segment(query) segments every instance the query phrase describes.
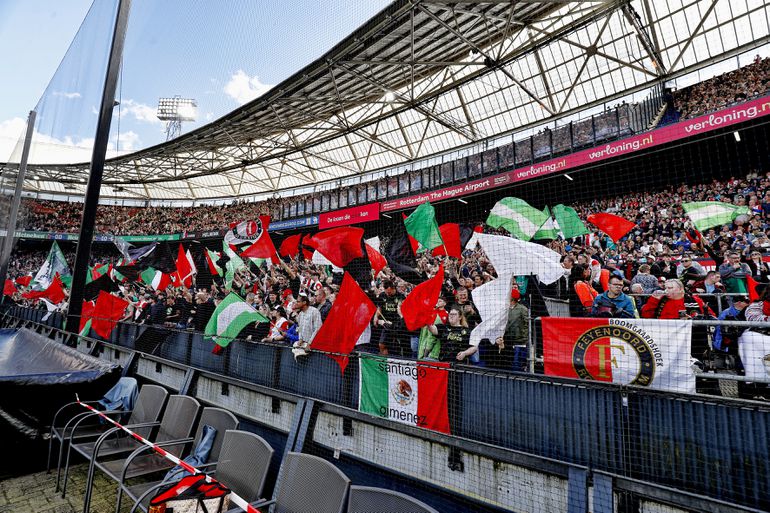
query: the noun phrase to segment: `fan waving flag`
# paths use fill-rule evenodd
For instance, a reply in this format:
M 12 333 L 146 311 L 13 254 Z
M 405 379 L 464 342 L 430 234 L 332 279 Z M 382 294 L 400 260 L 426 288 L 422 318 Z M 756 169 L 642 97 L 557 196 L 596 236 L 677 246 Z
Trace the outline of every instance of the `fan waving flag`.
M 222 276 L 222 270 L 217 264 L 221 257 L 220 253 L 207 249 L 204 249 L 205 253 L 205 257 L 208 268 L 212 275 Z
M 658 389 L 689 393 L 695 393 L 695 376 L 690 366 L 691 322 L 682 320 L 637 319 L 559 318 L 543 317 L 542 321 L 543 337 L 543 353 L 545 374 L 551 375 L 642 386 Z
M 218 345 L 213 352 L 218 353 L 232 341 L 248 325 L 255 322 L 269 322 L 269 320 L 243 300 L 239 295 L 230 292 L 215 310 L 205 329 L 204 336 L 205 340 L 212 340 Z
M 417 251 L 429 251 L 444 244 L 436 219 L 434 208 L 428 201 L 422 204 L 404 220 L 404 225 L 408 234 L 416 240 L 420 245 Z
M 682 203 L 682 207 L 693 223 L 698 231 L 703 232 L 710 228 L 730 224 L 740 215 L 749 215 L 749 208 L 746 206 L 739 206 L 722 202 L 691 202 L 687 203 Z
M 515 197 L 506 197 L 497 202 L 491 210 L 486 222 L 490 226 L 494 228 L 503 228 L 516 238 L 522 240 L 527 241 L 531 240 L 544 224 L 551 218 L 543 212 L 533 207 L 523 200 Z
M 401 305 L 401 309 L 407 329 L 411 331 L 417 330 L 429 324 L 433 324 L 436 316 L 436 304 L 442 288 L 444 276 L 444 269 L 442 264 L 435 276 L 415 287 L 407 296 Z
M 587 217 L 588 222 L 592 223 L 605 233 L 616 243 L 636 226 L 636 224 L 617 215 L 606 213 L 598 213 L 596 214 L 592 214 Z
M 551 217 L 551 213 L 548 207 L 546 206 L 543 213 L 545 214 L 546 218 L 543 224 L 538 231 L 534 234 L 533 239 L 536 240 L 554 240 L 557 238 L 558 232 Z
M 471 240 L 468 245 L 479 243 L 484 250 L 499 275 L 509 273 L 514 276 L 523 276 L 536 275 L 541 283 L 548 285 L 556 281 L 564 275 L 564 269 L 560 262 L 561 254 L 539 244 L 521 241 L 507 236 L 494 235 L 477 233 Z
M 471 294 L 482 321 L 472 331 L 470 337 L 470 344 L 478 346 L 481 340 L 488 339 L 493 345 L 498 338 L 504 335 L 507 324 L 510 305 L 512 274 L 508 272 L 499 274 L 498 278 L 473 289 Z
M 448 368 L 450 364 L 437 362 L 425 363 L 361 355 L 359 376 L 359 410 L 372 415 L 415 426 L 450 434 L 447 396 Z
M 588 230 L 574 209 L 568 206 L 562 204 L 558 204 L 553 207 L 551 211 L 558 227 L 561 232 L 564 239 L 569 239 L 589 234 Z
M 462 249 L 461 244 L 461 234 L 460 225 L 456 223 L 444 223 L 439 228 L 440 234 L 444 244 L 433 249 L 432 251 L 432 255 L 437 256 L 447 256 L 457 258 L 461 258 L 461 253 Z
M 72 275 L 63 253 L 56 242 L 54 241 L 49 251 L 47 258 L 35 276 L 32 282 L 32 288 L 36 290 L 40 290 L 48 288 L 51 284 L 55 276 L 64 277 L 68 277 Z
M 348 357 L 343 355 L 349 355 L 376 312 L 376 306 L 359 286 L 350 274 L 345 273 L 340 290 L 327 317 L 316 334 L 311 345 L 311 349 L 341 354 L 335 355 L 328 355 L 337 362 L 343 374 L 348 363 Z
M 342 268 L 355 259 L 363 257 L 364 253 L 361 242 L 364 233 L 363 229 L 355 227 L 340 227 L 322 231 L 316 234 L 311 238 L 304 241 L 305 245 L 314 249 L 322 255 L 333 265 L 337 267 Z

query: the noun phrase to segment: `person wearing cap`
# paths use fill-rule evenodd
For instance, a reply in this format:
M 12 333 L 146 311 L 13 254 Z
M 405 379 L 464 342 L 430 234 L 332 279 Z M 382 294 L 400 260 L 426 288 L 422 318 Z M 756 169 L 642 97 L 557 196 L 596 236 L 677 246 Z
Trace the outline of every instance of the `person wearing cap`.
M 597 317 L 628 318 L 637 318 L 639 316 L 633 301 L 630 297 L 623 293 L 624 280 L 615 274 L 612 274 L 608 280 L 608 290 L 597 296 L 594 300 L 590 316 Z
M 520 303 L 521 293 L 516 287 L 511 292 L 510 305 L 508 312 L 508 317 L 504 334 L 495 341 L 497 350 L 488 351 L 486 359 L 488 365 L 493 368 L 508 370 L 524 371 L 527 363 L 527 346 L 529 334 L 529 310 Z

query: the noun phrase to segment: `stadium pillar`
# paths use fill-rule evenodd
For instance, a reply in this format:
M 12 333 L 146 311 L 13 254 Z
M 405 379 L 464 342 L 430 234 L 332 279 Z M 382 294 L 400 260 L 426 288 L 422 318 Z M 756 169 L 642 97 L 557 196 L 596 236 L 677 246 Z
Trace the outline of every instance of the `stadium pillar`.
M 8 222 L 6 227 L 6 234 L 0 255 L 0 284 L 5 284 L 9 264 L 15 236 L 17 219 L 26 171 L 29 153 L 36 120 L 36 110 L 29 113 L 26 132 L 17 174 L 16 184 L 13 198 L 11 200 Z M 0 299 L 0 304 L 5 299 L 4 295 Z
M 89 173 L 89 177 L 85 192 L 83 212 L 76 253 L 74 271 L 66 325 L 66 330 L 72 333 L 78 333 L 84 289 L 90 256 L 101 186 L 119 73 L 121 64 L 126 31 L 130 10 L 131 0 L 118 0 L 118 5 L 109 58 L 106 73 Z

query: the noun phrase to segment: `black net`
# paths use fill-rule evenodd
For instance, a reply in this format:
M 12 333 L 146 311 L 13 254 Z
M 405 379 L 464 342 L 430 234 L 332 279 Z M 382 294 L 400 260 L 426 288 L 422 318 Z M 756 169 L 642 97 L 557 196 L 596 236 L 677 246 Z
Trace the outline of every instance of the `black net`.
M 99 207 L 77 336 L 62 334 L 75 242 L 83 205 L 40 198 L 23 198 L 20 229 L 27 233 L 14 250 L 8 273 L 13 283 L 5 323 L 29 322 L 80 349 L 129 366 L 129 372 L 237 413 L 244 429 L 259 433 L 276 451 L 263 493 L 311 511 L 315 493 L 326 501 L 382 501 L 384 511 L 428 507 L 444 512 L 489 511 L 643 511 L 650 505 L 699 510 L 731 504 L 746 510 L 770 508 L 767 465 L 770 391 L 770 303 L 764 290 L 770 281 L 770 141 L 769 59 L 758 59 L 731 73 L 678 90 L 660 83 L 636 97 L 575 118 L 367 177 L 259 199 L 233 196 L 216 204 L 152 205 L 114 199 Z M 127 87 L 121 103 L 135 117 L 143 112 Z M 156 10 L 141 4 L 136 23 L 157 21 Z M 321 457 L 306 468 L 288 452 Z M 39 270 L 53 268 L 45 287 L 35 286 Z M 128 44 L 126 76 L 136 60 Z M 328 487 L 313 478 L 328 474 Z

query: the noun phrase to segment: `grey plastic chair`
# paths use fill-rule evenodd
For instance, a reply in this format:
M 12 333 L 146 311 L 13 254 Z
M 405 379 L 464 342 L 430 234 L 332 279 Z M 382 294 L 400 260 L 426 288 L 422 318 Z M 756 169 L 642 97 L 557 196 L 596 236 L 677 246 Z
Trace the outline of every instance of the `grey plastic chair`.
M 68 448 L 64 473 L 64 484 L 62 488 L 62 498 L 65 495 L 72 441 L 92 440 L 104 434 L 112 426 L 90 423 L 99 418 L 98 414 L 89 411 L 85 413 L 77 414 L 61 428 L 56 430 L 60 448 L 57 469 L 56 489 L 58 492 L 64 448 Z M 133 409 L 129 412 L 119 410 L 102 412 L 108 416 L 113 418 L 130 413 L 126 426 L 136 426 L 154 423 L 158 421 L 163 410 L 169 393 L 163 387 L 155 385 L 144 385 L 140 390 Z M 136 431 L 143 436 L 148 436 L 152 427 L 139 427 Z M 56 418 L 66 406 L 55 415 L 51 432 L 53 437 L 56 422 Z
M 278 492 L 275 500 L 251 503 L 256 507 L 260 508 L 274 504 L 273 513 L 301 513 L 305 512 L 322 513 L 343 513 L 345 503 L 350 486 L 350 479 L 333 464 L 317 456 L 299 453 L 289 452 L 283 460 L 279 474 Z
M 431 507 L 412 497 L 402 493 L 380 488 L 361 486 L 351 486 L 350 491 L 347 513 L 438 513 L 438 511 Z
M 78 404 L 78 402 L 71 402 L 64 405 L 55 413 L 50 427 L 49 434 L 48 454 L 47 463 L 47 472 L 51 471 L 51 459 L 53 452 L 53 442 L 55 441 L 60 444 L 60 450 L 63 442 L 69 438 L 71 424 L 82 416 L 91 415 L 92 419 L 88 426 L 88 431 L 85 426 L 81 426 L 79 440 L 88 439 L 93 439 L 105 431 L 110 426 L 98 422 L 98 417 Z M 121 377 L 118 382 L 123 381 L 129 383 L 138 388 L 135 378 L 127 377 Z M 82 401 L 92 406 L 96 406 L 100 401 Z M 58 471 L 61 463 L 61 449 L 60 451 L 60 458 L 57 468 Z
M 101 436 L 96 442 L 80 444 L 72 444 L 72 449 L 86 457 L 90 460 L 85 492 L 85 505 L 90 504 L 93 481 L 96 469 L 102 470 L 110 462 L 105 462 L 104 458 L 126 455 L 145 445 L 128 436 L 117 438 L 122 432 L 116 427 Z M 192 397 L 180 395 L 173 395 L 169 398 L 161 423 L 155 423 L 158 427 L 158 433 L 152 438 L 154 442 L 159 443 L 188 438 L 192 435 L 201 407 L 200 403 Z M 141 428 L 153 428 L 149 425 L 145 425 Z M 179 448 L 180 452 L 184 445 L 180 444 Z
M 142 446 L 130 454 L 128 459 L 106 462 L 100 467 L 109 477 L 118 483 L 116 506 L 116 512 L 120 511 L 123 492 L 136 502 L 137 498 L 128 486 L 127 481 L 139 477 L 143 477 L 170 470 L 174 465 L 171 461 L 156 454 L 148 446 Z M 158 443 L 156 444 L 168 452 L 180 457 L 187 446 L 193 448 L 200 442 L 203 432 L 203 426 L 208 425 L 217 430 L 217 435 L 212 446 L 209 456 L 209 462 L 217 462 L 219 457 L 224 438 L 223 434 L 232 429 L 237 429 L 239 422 L 233 414 L 226 410 L 218 408 L 205 407 L 201 415 L 195 437 Z M 88 513 L 88 508 L 84 507 L 84 513 Z
M 260 497 L 263 490 L 274 451 L 265 440 L 253 433 L 242 431 L 230 430 L 225 433 L 218 462 L 209 462 L 204 467 L 215 466 L 215 470 L 209 473 L 218 481 L 248 502 L 252 502 Z M 132 513 L 138 509 L 147 511 L 149 500 L 159 489 L 172 483 L 160 481 L 153 483 L 146 483 L 130 487 L 128 494 L 138 497 L 131 511 Z

